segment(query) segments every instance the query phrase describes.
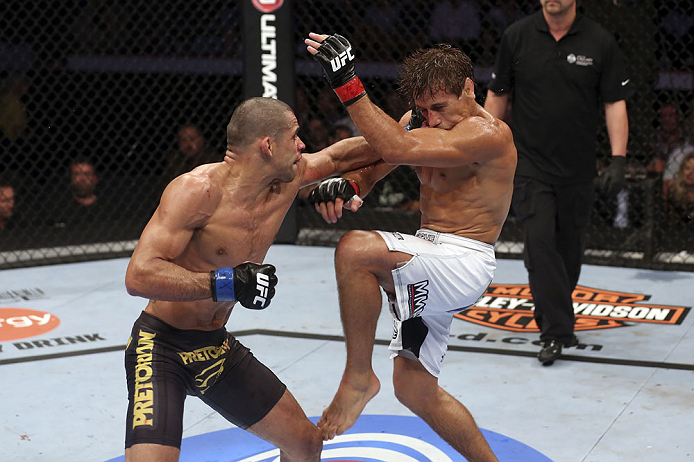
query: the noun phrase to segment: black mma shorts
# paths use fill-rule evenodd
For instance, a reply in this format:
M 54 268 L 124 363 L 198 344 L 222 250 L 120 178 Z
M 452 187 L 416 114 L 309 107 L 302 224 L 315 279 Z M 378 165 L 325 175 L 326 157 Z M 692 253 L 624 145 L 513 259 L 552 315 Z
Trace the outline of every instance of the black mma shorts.
M 125 353 L 125 363 L 129 405 L 127 413 L 125 447 L 143 443 L 158 444 L 177 447 L 181 445 L 184 402 L 187 395 L 195 395 L 228 420 L 239 427 L 245 429 L 262 419 L 282 397 L 286 387 L 269 369 L 257 360 L 249 350 L 223 328 L 214 331 L 182 330 L 173 327 L 143 311 L 134 325 Z

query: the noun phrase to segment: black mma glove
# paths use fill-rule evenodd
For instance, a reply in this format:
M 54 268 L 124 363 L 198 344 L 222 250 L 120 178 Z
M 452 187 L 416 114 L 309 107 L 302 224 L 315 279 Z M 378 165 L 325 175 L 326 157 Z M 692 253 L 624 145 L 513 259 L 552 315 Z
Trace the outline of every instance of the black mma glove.
M 275 293 L 275 287 L 278 281 L 275 273 L 276 269 L 273 265 L 265 264 L 261 265 L 249 262 L 245 262 L 233 268 L 225 267 L 211 272 L 211 286 L 212 298 L 214 302 L 231 301 L 238 301 L 242 306 L 252 309 L 263 309 L 267 307 Z
M 313 57 L 322 67 L 326 78 L 344 106 L 349 106 L 363 97 L 366 93 L 362 83 L 355 73 L 355 67 L 354 63 L 355 57 L 351 52 L 352 48 L 348 40 L 344 37 L 337 34 L 333 34 L 324 40 L 316 53 Z
M 412 110 L 410 120 L 407 126 L 403 127 L 409 131 L 413 129 L 420 128 L 422 125 L 425 119 L 419 107 L 414 107 Z
M 625 174 L 626 156 L 612 156 L 610 165 L 602 174 L 599 178 L 598 183 L 601 190 L 608 196 L 613 196 L 623 189 L 626 181 L 625 178 Z
M 353 181 L 342 178 L 330 178 L 323 181 L 315 188 L 311 191 L 308 197 L 309 204 L 334 202 L 337 198 L 341 198 L 346 202 L 350 200 L 354 195 L 359 195 L 359 186 Z

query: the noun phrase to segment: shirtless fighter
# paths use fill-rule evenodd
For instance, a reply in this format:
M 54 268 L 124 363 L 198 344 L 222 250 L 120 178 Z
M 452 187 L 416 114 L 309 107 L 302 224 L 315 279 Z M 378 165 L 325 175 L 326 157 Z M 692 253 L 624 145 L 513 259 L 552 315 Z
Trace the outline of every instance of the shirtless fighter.
M 469 461 L 493 461 L 497 460 L 467 409 L 438 385 L 438 376 L 447 347 L 452 315 L 473 305 L 491 283 L 496 266 L 494 248 L 510 206 L 517 155 L 509 126 L 493 117 L 475 102 L 472 62 L 462 51 L 443 45 L 416 53 L 404 61 L 399 90 L 417 109 L 397 123 L 371 102 L 354 70 L 354 54 L 348 41 L 342 36 L 311 34 L 305 42 L 309 51 L 323 67 L 326 76 L 364 137 L 382 157 L 382 162 L 319 184 L 309 198 L 327 221 L 334 222 L 340 215 L 344 200 L 354 211 L 356 188 L 366 195 L 375 183 L 398 165 L 414 165 L 420 182 L 421 229 L 413 236 L 395 232 L 351 231 L 344 235 L 336 248 L 335 261 L 341 316 L 346 338 L 347 363 L 338 391 L 318 423 L 326 440 L 350 428 L 381 386 L 371 364 L 376 325 L 381 307 L 381 287 L 387 292 L 394 321 L 394 335 L 390 347 L 394 361 L 393 381 L 396 397 Z M 405 131 L 402 124 L 409 119 L 410 123 Z
M 378 157 L 362 137 L 343 140 L 317 153 L 301 155 L 305 146 L 297 134 L 299 127 L 295 115 L 285 103 L 269 98 L 253 98 L 242 103 L 234 112 L 227 128 L 227 149 L 224 161 L 201 166 L 174 179 L 164 191 L 159 205 L 143 232 L 129 264 L 125 281 L 129 294 L 149 298 L 149 303 L 134 325 L 126 351 L 125 362 L 129 397 L 126 432 L 126 461 L 178 461 L 182 432 L 183 406 L 186 394 L 196 395 L 232 423 L 272 443 L 280 449 L 280 461 L 318 461 L 322 446 L 321 431 L 310 422 L 286 386 L 224 328 L 236 303 L 252 309 L 265 309 L 274 295 L 277 279 L 273 265 L 261 264 L 299 188 L 334 174 L 374 162 Z

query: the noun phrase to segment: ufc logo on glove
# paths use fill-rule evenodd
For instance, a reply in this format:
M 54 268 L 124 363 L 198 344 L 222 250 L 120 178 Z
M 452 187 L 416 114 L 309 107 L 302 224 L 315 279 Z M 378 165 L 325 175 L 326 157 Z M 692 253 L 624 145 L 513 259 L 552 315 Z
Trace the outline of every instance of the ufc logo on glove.
M 351 46 L 345 51 L 341 52 L 338 56 L 334 58 L 330 61 L 333 72 L 334 72 L 340 69 L 349 61 L 353 61 L 355 58 L 351 53 Z
M 256 278 L 257 286 L 256 284 L 256 289 L 260 295 L 256 295 L 253 301 L 254 305 L 259 302 L 261 306 L 265 305 L 266 300 L 270 283 L 268 275 L 261 273 L 257 273 Z

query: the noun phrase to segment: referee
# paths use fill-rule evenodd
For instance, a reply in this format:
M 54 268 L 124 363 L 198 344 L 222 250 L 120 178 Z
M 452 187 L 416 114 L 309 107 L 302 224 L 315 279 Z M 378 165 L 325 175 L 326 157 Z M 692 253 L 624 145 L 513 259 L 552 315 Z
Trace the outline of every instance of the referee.
M 596 176 L 596 139 L 599 117 L 599 106 L 603 104 L 612 154 L 610 165 L 600 180 L 601 189 L 611 198 L 623 187 L 628 135 L 628 119 L 625 99 L 631 92 L 630 80 L 625 69 L 623 57 L 614 38 L 597 23 L 577 13 L 576 0 L 540 0 L 541 10 L 509 26 L 503 34 L 484 108 L 497 118 L 504 118 L 510 108 L 510 123 L 518 153 L 512 209 L 524 232 L 524 260 L 535 305 L 534 317 L 541 332 L 542 348 L 537 358 L 544 365 L 549 365 L 562 354 L 562 348 L 578 345 L 578 340 L 574 334 L 574 318 L 572 294 L 579 278 L 587 226 L 594 199 L 593 181 Z

